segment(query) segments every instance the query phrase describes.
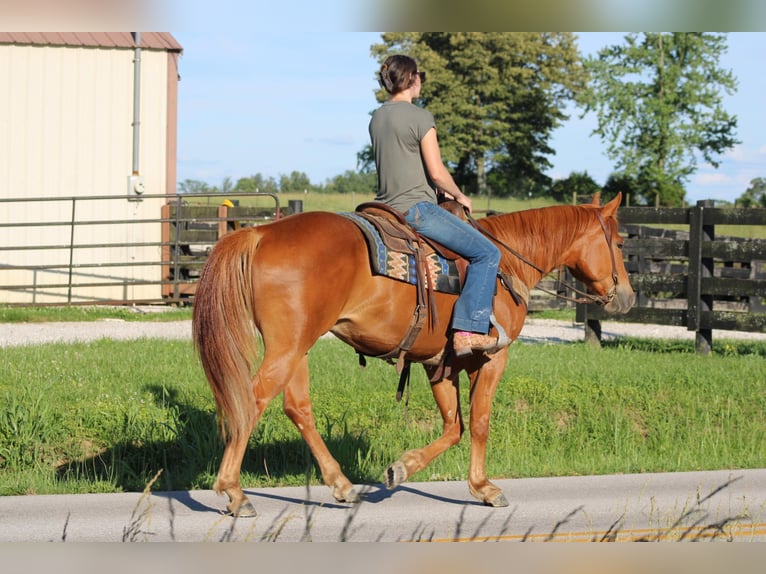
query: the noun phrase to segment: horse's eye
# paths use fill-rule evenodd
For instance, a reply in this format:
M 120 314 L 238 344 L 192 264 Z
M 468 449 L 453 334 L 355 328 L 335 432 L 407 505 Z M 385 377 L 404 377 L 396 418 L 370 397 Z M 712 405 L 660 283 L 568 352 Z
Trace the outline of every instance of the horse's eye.
M 625 243 L 619 242 L 616 245 L 616 246 L 619 250 L 623 250 L 624 244 Z

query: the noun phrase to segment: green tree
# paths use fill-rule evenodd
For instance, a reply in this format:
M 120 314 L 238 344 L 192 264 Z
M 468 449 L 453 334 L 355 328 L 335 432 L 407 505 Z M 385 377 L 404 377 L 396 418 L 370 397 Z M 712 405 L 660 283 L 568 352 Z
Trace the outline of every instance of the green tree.
M 751 180 L 748 189 L 736 200 L 735 205 L 739 207 L 749 208 L 750 207 L 766 207 L 766 178 L 759 177 Z
M 553 198 L 560 202 L 571 202 L 573 198 L 573 194 L 580 198 L 588 198 L 588 202 L 596 193 L 601 192 L 601 188 L 585 170 L 584 172 L 572 172 L 567 178 L 554 181 L 551 187 L 550 193 Z
M 736 136 L 737 119 L 722 108 L 722 91 L 731 94 L 736 90 L 736 80 L 731 71 L 720 68 L 717 61 L 727 48 L 726 35 L 703 33 L 636 33 L 625 35 L 625 44 L 606 47 L 584 63 L 591 77 L 589 89 L 581 93 L 579 100 L 586 112 L 596 111 L 599 126 L 593 131 L 608 144 L 608 156 L 617 162 L 617 168 L 639 179 L 649 195 L 653 194 L 661 205 L 681 205 L 685 195 L 683 184 L 695 172 L 699 155 L 712 165 L 718 167 L 718 156 L 738 143 Z
M 311 182 L 307 174 L 303 172 L 293 171 L 288 175 L 280 175 L 279 188 L 280 192 L 301 192 L 312 191 L 316 188 Z
M 262 174 L 258 173 L 250 177 L 240 178 L 237 182 L 233 189 L 234 192 L 245 192 L 276 193 L 280 190 L 279 189 L 277 184 L 273 177 L 266 178 Z
M 232 193 L 234 186 L 232 182 L 231 177 L 226 176 L 222 181 L 220 192 L 224 194 Z
M 647 201 L 637 179 L 623 172 L 615 172 L 610 174 L 603 186 L 602 200 L 603 204 L 615 197 L 618 193 L 622 193 L 624 205 L 646 205 Z
M 348 170 L 344 174 L 338 175 L 327 182 L 322 191 L 326 193 L 357 193 L 365 195 L 371 194 L 375 194 L 377 190 L 377 174 L 373 171 L 359 172 Z
M 178 183 L 178 192 L 183 194 L 206 193 L 211 193 L 216 190 L 212 188 L 205 182 L 200 180 L 188 179 L 188 178 Z
M 371 52 L 380 62 L 393 53 L 403 53 L 415 58 L 420 68 L 427 71 L 428 78 L 422 89 L 419 103 L 427 107 L 435 116 L 442 154 L 458 184 L 469 192 L 487 193 L 488 174 L 493 170 L 504 173 L 500 189 L 511 190 L 525 196 L 531 188 L 550 181 L 543 173 L 552 166 L 546 157 L 554 153 L 548 143 L 552 133 L 567 117 L 564 111 L 566 101 L 584 86 L 585 77 L 573 34 L 568 33 L 384 33 L 382 37 L 383 43 L 372 45 Z M 382 89 L 376 94 L 378 101 L 386 100 L 387 94 Z

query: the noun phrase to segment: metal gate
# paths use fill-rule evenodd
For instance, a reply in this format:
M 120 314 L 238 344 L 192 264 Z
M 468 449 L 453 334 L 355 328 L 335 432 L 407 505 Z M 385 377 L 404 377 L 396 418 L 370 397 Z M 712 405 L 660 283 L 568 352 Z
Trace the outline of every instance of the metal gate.
M 268 193 L 239 193 L 226 196 L 217 194 L 145 195 L 138 201 L 129 201 L 123 196 L 85 196 L 0 199 L 0 304 L 17 305 L 183 303 L 192 297 L 200 270 L 212 245 L 223 235 L 231 230 L 276 220 L 301 208 L 291 202 L 288 210 L 281 209 L 277 195 Z

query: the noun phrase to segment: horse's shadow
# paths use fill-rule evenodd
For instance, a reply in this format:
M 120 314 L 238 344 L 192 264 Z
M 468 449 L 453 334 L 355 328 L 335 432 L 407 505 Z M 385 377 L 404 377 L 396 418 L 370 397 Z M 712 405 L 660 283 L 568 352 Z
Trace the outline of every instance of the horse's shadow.
M 138 436 L 126 438 L 94 454 L 70 460 L 58 466 L 55 477 L 60 481 L 73 480 L 92 484 L 106 483 L 116 490 L 124 492 L 142 492 L 149 486 L 153 492 L 173 499 L 194 510 L 215 510 L 191 498 L 186 490 L 211 488 L 223 451 L 215 413 L 187 403 L 178 391 L 161 385 L 151 384 L 146 386 L 156 402 L 166 409 L 175 410 L 177 423 L 170 429 L 174 437 L 170 440 L 145 440 Z M 305 442 L 298 436 L 287 440 L 257 440 L 248 450 L 241 470 L 257 477 L 278 476 L 294 476 L 315 477 L 320 474 Z M 372 484 L 377 479 L 359 467 L 358 461 L 363 454 L 369 451 L 369 444 L 365 436 L 342 432 L 325 438 L 328 448 L 334 453 L 349 479 L 356 484 Z M 255 496 L 270 496 L 259 491 L 252 491 Z
M 463 506 L 470 505 L 483 505 L 479 501 L 473 500 L 451 498 L 424 491 L 408 485 L 401 485 L 392 490 L 387 489 L 382 483 L 373 483 L 374 484 L 355 485 L 361 497 L 361 503 L 376 504 L 386 501 L 399 493 L 407 493 L 441 502 Z M 255 490 L 245 488 L 245 493 L 254 500 L 261 498 L 281 501 L 286 503 L 315 506 L 326 508 L 348 509 L 354 504 L 346 503 L 327 502 L 327 498 L 317 499 L 312 499 L 310 491 L 306 490 L 306 496 L 300 498 L 276 494 L 271 491 Z M 328 497 L 330 491 L 327 489 Z M 322 485 L 320 488 L 327 488 Z

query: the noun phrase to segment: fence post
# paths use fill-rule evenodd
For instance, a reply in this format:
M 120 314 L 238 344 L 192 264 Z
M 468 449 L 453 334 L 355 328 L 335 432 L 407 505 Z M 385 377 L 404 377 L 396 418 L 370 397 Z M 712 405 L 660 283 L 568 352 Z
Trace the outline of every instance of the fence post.
M 176 197 L 175 224 L 175 235 L 173 255 L 174 280 L 173 281 L 173 293 L 174 299 L 178 300 L 180 297 L 180 255 L 181 245 L 180 241 L 181 231 L 181 220 L 183 205 L 181 196 Z
M 69 260 L 68 273 L 67 303 L 71 304 L 72 300 L 73 276 L 73 263 L 74 243 L 76 214 L 76 198 L 72 197 L 71 217 L 70 226 Z
M 704 225 L 704 208 L 713 206 L 713 202 L 709 200 L 699 200 L 695 208 L 691 208 L 689 250 L 689 264 L 687 294 L 688 299 L 687 328 L 696 332 L 696 353 L 707 355 L 712 352 L 712 328 L 703 326 L 702 315 L 707 312 L 712 312 L 713 298 L 711 294 L 702 294 L 702 279 L 713 277 L 714 262 L 712 257 L 702 257 L 702 245 L 704 241 L 712 241 L 715 235 L 714 225 Z
M 302 213 L 303 211 L 303 200 L 288 200 L 288 206 L 291 214 Z
M 165 283 L 170 277 L 170 263 L 171 253 L 170 242 L 171 238 L 170 233 L 170 203 L 164 203 L 161 208 L 161 274 L 161 292 L 163 297 L 169 297 L 172 293 L 172 285 Z
M 585 303 L 577 303 L 575 313 L 575 321 L 584 323 L 584 342 L 597 347 L 601 345 L 601 334 L 602 336 L 601 320 L 589 317 L 588 309 L 589 305 Z M 584 290 L 585 286 L 577 280 L 576 284 L 577 288 Z

